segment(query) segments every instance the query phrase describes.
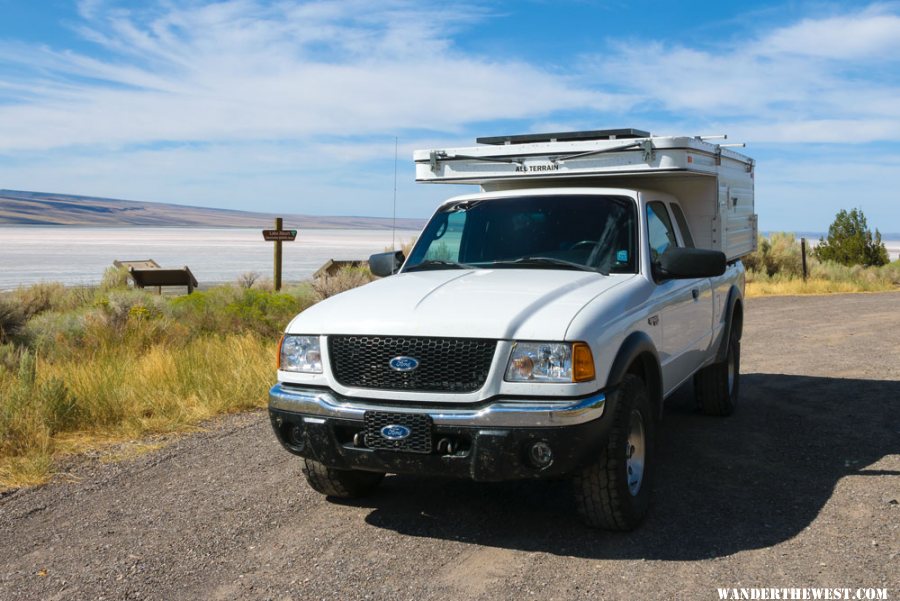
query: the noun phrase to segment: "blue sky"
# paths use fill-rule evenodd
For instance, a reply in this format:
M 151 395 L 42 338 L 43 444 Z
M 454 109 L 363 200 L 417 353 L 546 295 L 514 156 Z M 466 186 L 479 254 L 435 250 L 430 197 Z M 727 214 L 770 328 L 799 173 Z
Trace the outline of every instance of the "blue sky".
M 881 232 L 900 233 L 900 3 L 562 1 L 466 2 L 234 0 L 229 2 L 0 0 L 0 188 L 49 191 L 271 212 L 390 216 L 393 196 L 394 139 L 399 138 L 398 215 L 427 217 L 440 199 L 467 189 L 413 184 L 412 149 L 470 145 L 476 136 L 547 131 L 633 127 L 659 134 L 727 134 L 757 160 L 757 204 L 762 230 L 823 231 L 840 208 L 860 207 Z

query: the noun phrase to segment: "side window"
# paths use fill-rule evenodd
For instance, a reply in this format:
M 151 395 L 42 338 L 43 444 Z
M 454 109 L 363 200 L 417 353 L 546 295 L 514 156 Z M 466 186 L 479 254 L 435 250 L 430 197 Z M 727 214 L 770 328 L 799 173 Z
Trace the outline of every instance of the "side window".
M 685 247 L 692 248 L 695 246 L 685 217 L 682 210 L 678 204 L 673 203 L 669 205 L 671 209 L 679 229 L 682 235 Z
M 435 235 L 435 239 L 429 246 L 424 256 L 424 260 L 429 260 L 458 261 L 460 254 L 460 247 L 467 216 L 467 211 L 457 211 L 448 214 L 444 227 Z
M 676 247 L 677 243 L 672 224 L 664 203 L 657 201 L 647 204 L 649 243 L 651 254 L 653 261 L 670 247 Z

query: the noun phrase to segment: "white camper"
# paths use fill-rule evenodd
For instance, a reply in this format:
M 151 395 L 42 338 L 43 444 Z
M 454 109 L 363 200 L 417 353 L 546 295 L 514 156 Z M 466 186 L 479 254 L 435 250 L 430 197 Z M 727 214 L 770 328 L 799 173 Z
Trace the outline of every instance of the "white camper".
M 414 153 L 417 182 L 429 183 L 477 184 L 486 192 L 530 188 L 564 187 L 619 188 L 652 190 L 669 194 L 679 199 L 697 247 L 723 251 L 730 261 L 755 251 L 757 243 L 757 218 L 754 207 L 754 160 L 701 137 L 667 136 L 652 136 L 647 132 L 628 129 L 477 138 L 479 146 L 459 148 L 420 150 Z

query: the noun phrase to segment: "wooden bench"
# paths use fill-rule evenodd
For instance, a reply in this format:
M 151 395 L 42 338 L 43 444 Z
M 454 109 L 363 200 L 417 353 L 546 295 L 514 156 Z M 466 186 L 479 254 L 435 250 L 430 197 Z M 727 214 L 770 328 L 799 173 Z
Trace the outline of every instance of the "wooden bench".
M 192 293 L 199 285 L 196 279 L 188 267 L 178 268 L 163 268 L 150 258 L 146 260 L 126 261 L 113 261 L 116 267 L 127 269 L 129 277 L 133 280 L 135 287 L 144 288 L 149 286 L 157 287 L 160 294 L 162 286 L 186 286 L 188 295 Z
M 364 260 L 340 260 L 330 259 L 320 267 L 313 275 L 313 279 L 335 276 L 344 267 L 368 267 L 368 262 Z

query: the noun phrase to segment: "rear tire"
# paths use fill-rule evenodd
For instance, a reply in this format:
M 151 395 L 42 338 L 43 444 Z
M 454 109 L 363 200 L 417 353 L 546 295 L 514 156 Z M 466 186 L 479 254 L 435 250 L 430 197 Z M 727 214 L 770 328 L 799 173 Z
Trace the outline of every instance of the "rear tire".
M 696 397 L 701 410 L 707 415 L 716 416 L 727 416 L 733 413 L 739 397 L 740 387 L 740 342 L 736 333 L 736 329 L 733 325 L 728 334 L 728 346 L 725 360 L 711 365 L 697 372 L 694 381 Z
M 370 472 L 355 470 L 340 470 L 327 467 L 321 463 L 310 459 L 304 459 L 304 465 L 302 469 L 307 481 L 312 488 L 321 494 L 341 498 L 358 498 L 366 495 L 376 488 L 384 477 L 384 473 Z
M 612 427 L 606 444 L 596 462 L 586 467 L 573 478 L 574 494 L 578 512 L 588 525 L 608 530 L 621 531 L 631 530 L 640 524 L 649 507 L 652 478 L 655 467 L 654 440 L 656 423 L 645 383 L 635 375 L 626 375 L 616 392 Z

